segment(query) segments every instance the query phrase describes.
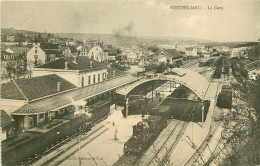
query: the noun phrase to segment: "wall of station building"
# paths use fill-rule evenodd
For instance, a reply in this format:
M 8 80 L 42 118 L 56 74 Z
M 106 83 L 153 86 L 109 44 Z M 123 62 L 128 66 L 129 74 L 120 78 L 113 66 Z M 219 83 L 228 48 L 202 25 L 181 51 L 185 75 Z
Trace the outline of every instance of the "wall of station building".
M 99 70 L 83 73 L 79 75 L 79 81 L 80 85 L 77 85 L 81 87 L 82 86 L 86 86 L 101 82 L 104 82 L 102 81 L 107 80 L 107 69 L 101 69 L 103 70 Z
M 38 69 L 33 71 L 33 77 L 42 76 L 44 75 L 55 74 L 65 79 L 73 84 L 78 87 L 86 86 L 101 82 L 102 82 L 107 79 L 107 69 L 105 68 L 103 69 L 88 71 L 80 73 L 77 71 L 67 71 L 49 70 L 42 70 Z

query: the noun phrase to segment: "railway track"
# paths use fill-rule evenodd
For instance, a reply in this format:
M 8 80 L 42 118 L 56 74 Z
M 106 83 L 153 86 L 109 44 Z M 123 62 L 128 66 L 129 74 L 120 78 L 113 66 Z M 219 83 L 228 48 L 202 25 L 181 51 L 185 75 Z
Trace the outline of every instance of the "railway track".
M 54 160 L 51 160 L 53 161 L 46 164 L 42 164 L 42 166 L 48 165 L 49 166 L 56 166 L 62 163 L 77 152 L 79 151 L 79 147 L 80 145 L 80 148 L 83 148 L 94 140 L 98 137 L 104 133 L 109 129 L 105 127 L 103 128 L 99 131 L 92 135 L 87 138 L 87 140 L 85 139 L 81 144 L 77 146 L 75 146 L 67 151 L 64 151 L 64 153 L 62 153 L 59 157 Z
M 183 65 L 183 68 L 188 69 L 193 68 L 197 66 L 198 66 L 198 64 L 199 60 L 195 60 L 191 62 L 189 62 Z
M 209 141 L 205 141 L 198 147 L 197 147 L 196 151 L 185 164 L 185 166 L 194 165 L 195 165 L 195 164 L 199 159 L 201 156 L 201 155 L 206 148 L 208 148 L 208 143 L 211 139 L 211 136 L 209 135 L 214 135 L 216 131 L 216 128 L 214 128 L 212 132 L 214 133 L 211 133 L 209 132 L 205 140 L 209 139 L 207 140 Z
M 183 121 L 179 121 L 177 124 L 173 123 L 174 125 L 174 127 L 167 136 L 166 138 L 159 147 L 159 149 L 155 149 L 155 152 L 149 153 L 149 155 L 145 155 L 143 159 L 141 160 L 139 165 L 147 165 L 145 166 L 154 165 L 161 165 L 165 162 L 167 157 L 177 144 L 181 138 L 184 133 L 188 123 Z
M 217 123 L 213 121 L 211 122 L 211 126 L 207 135 L 204 142 L 195 149 L 196 150 L 192 156 L 190 158 L 184 165 L 186 166 L 195 165 L 198 160 L 202 158 L 201 153 L 202 155 L 203 151 L 205 151 L 206 148 L 209 148 L 208 143 L 211 141 L 212 137 L 216 132 L 217 128 L 217 124 L 214 125 L 214 123 Z M 220 90 L 221 90 L 222 84 L 218 84 L 216 92 L 217 93 L 213 96 L 217 96 Z M 211 148 L 210 150 L 213 155 L 214 154 L 216 149 L 216 147 L 214 150 L 213 148 L 213 152 Z M 216 104 L 217 103 L 211 103 L 214 104 L 214 109 L 215 111 Z M 219 141 L 216 146 L 217 147 L 218 147 L 219 143 Z M 209 159 L 210 160 L 212 157 L 209 158 Z

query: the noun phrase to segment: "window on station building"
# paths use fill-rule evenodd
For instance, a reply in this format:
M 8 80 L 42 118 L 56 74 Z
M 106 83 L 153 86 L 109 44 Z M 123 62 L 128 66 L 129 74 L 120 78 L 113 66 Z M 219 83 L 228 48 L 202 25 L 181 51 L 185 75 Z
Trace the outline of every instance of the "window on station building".
M 95 77 L 97 76 L 93 75 L 93 83 L 95 83 Z
M 35 50 L 35 53 L 37 53 L 37 50 Z
M 84 86 L 84 77 L 82 77 L 82 82 L 81 83 L 83 88 Z
M 88 83 L 90 86 L 91 82 L 91 76 L 88 76 Z
M 98 74 L 98 82 L 100 82 L 100 74 Z
M 106 73 L 103 73 L 103 79 L 106 79 Z

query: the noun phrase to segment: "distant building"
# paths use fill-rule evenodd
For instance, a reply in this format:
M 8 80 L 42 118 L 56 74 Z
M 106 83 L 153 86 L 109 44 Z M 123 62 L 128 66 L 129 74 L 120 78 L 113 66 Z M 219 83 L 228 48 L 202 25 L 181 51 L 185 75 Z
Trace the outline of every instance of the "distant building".
M 118 53 L 117 55 L 117 50 L 115 49 L 109 49 L 107 53 L 108 61 L 115 61 L 117 57 Z
M 238 48 L 234 48 L 232 49 L 230 57 L 233 58 L 235 57 L 240 58 L 248 58 L 248 52 L 249 48 L 247 47 L 240 47 Z
M 99 62 L 103 62 L 107 60 L 107 58 L 103 50 L 100 46 L 95 46 L 93 47 L 89 50 L 88 55 L 89 58 Z
M 1 42 L 3 45 L 8 46 L 16 46 L 20 43 L 16 42 Z
M 3 78 L 8 76 L 10 74 L 8 73 L 13 74 L 14 74 L 14 70 L 16 63 L 15 57 L 14 53 L 10 53 L 5 51 L 1 51 L 1 77 Z
M 73 41 L 67 41 L 66 44 L 66 46 L 75 46 L 77 44 Z
M 79 46 L 77 49 L 79 53 L 79 56 L 88 56 L 89 48 L 88 47 L 84 45 L 85 46 Z
M 50 43 L 43 43 L 40 45 L 41 49 L 45 52 L 47 58 L 46 61 L 47 62 L 55 60 L 55 58 L 57 58 L 61 56 L 62 54 L 62 52 L 61 52 L 58 44 Z
M 137 61 L 138 55 L 135 53 L 137 52 L 135 52 L 131 49 L 125 49 L 122 51 L 122 55 L 126 57 L 128 61 L 132 63 L 137 62 L 139 61 Z
M 38 44 L 34 44 L 32 48 L 27 52 L 27 61 L 28 63 L 33 65 L 35 66 L 43 64 L 47 62 L 47 56 L 46 54 L 40 46 L 39 42 Z
M 73 46 L 67 46 L 65 50 L 64 51 L 64 56 L 67 57 L 77 56 L 78 52 L 78 50 Z
M 17 70 L 25 71 L 27 67 L 26 56 L 26 54 L 28 49 L 27 47 L 23 47 L 11 46 L 13 47 L 8 47 L 6 50 L 1 52 L 1 72 L 2 78 L 7 77 L 10 73 L 11 75 L 11 77 L 13 77 Z
M 26 40 L 25 42 L 21 42 L 22 47 L 23 46 L 27 46 L 29 44 Z
M 56 39 L 54 38 L 49 38 L 48 41 L 48 43 L 56 44 Z
M 176 49 L 177 48 L 175 44 L 161 44 L 157 46 L 160 48 L 163 49 Z
M 15 40 L 15 36 L 7 35 L 6 41 L 9 42 L 14 42 Z
M 198 54 L 199 54 L 203 57 L 210 57 L 211 53 L 210 50 L 209 50 L 205 48 L 200 48 L 202 49 L 198 49 Z M 200 50 L 200 51 L 199 52 L 199 50 Z
M 160 64 L 160 63 L 169 64 L 173 66 L 174 67 L 180 67 L 182 64 L 183 59 L 183 55 L 175 49 L 163 49 L 159 54 L 159 56 L 155 59 L 157 59 L 157 63 Z
M 69 57 L 73 56 L 73 55 L 69 47 L 66 47 L 64 51 L 64 55 L 65 57 Z
M 77 86 L 77 87 L 81 87 L 90 85 L 101 82 L 107 79 L 107 67 L 104 63 L 92 60 L 87 57 L 83 56 L 80 56 L 76 57 L 69 57 L 61 58 L 56 60 L 36 67 L 33 71 L 33 76 L 36 76 L 47 75 L 51 73 L 56 74 Z
M 185 55 L 189 56 L 193 56 L 194 57 L 198 56 L 197 52 L 197 48 L 195 47 L 189 47 L 185 49 Z

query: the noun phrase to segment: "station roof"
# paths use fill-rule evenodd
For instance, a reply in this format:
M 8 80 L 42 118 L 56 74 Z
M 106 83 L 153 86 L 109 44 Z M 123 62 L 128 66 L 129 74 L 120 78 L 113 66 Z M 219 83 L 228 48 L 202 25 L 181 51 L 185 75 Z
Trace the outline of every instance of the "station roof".
M 206 78 L 194 71 L 188 69 L 180 68 L 174 68 L 166 75 L 161 75 L 160 77 L 156 77 L 152 79 L 144 79 L 134 83 L 123 89 L 118 90 L 117 93 L 125 96 L 136 87 L 146 82 L 157 80 L 170 80 L 175 81 L 184 85 L 190 89 L 195 93 L 202 99 L 204 99 L 204 97 L 210 84 Z
M 47 75 L 29 78 L 23 79 L 16 79 L 12 81 L 2 84 L 1 89 L 1 98 L 3 99 L 24 100 L 31 100 L 50 95 L 64 91 L 75 88 L 77 87 L 68 81 L 54 74 L 49 74 L 51 75 Z M 60 82 L 60 89 L 58 92 L 57 86 L 57 82 Z
M 50 69 L 61 69 L 65 70 L 65 64 L 67 61 L 68 65 L 67 63 L 68 70 L 81 70 L 79 71 L 86 70 L 93 70 L 95 69 L 106 68 L 106 64 L 102 62 L 94 61 L 93 59 L 92 63 L 92 67 L 91 64 L 91 59 L 87 58 L 89 57 L 81 56 L 77 56 L 79 57 L 68 57 L 57 59 L 57 60 L 46 63 L 40 66 L 35 67 L 37 68 Z
M 136 87 L 146 82 L 153 81 L 150 79 L 142 79 L 130 85 L 128 85 L 128 86 L 117 91 L 117 93 L 122 95 L 125 96 L 130 92 Z
M 184 85 L 190 89 L 194 92 L 202 99 L 203 99 L 207 91 L 210 84 L 208 80 L 204 77 L 198 73 L 192 70 L 181 68 L 173 68 L 172 71 L 174 73 L 186 73 L 183 75 L 162 75 L 164 76 L 168 79 L 171 80 L 175 80 L 180 83 Z
M 14 115 L 26 115 L 43 113 L 51 111 L 58 109 L 67 105 L 73 104 L 76 101 L 85 99 L 90 98 L 103 93 L 111 90 L 128 83 L 138 80 L 138 78 L 132 76 L 126 75 L 128 76 L 120 77 L 109 80 L 96 84 L 91 85 L 86 87 L 74 89 L 73 90 L 58 94 L 57 95 L 46 98 L 29 103 L 21 107 L 12 113 Z
M 1 126 L 4 126 L 9 124 L 13 122 L 12 118 L 3 110 L 1 108 L 0 112 L 1 122 Z

